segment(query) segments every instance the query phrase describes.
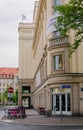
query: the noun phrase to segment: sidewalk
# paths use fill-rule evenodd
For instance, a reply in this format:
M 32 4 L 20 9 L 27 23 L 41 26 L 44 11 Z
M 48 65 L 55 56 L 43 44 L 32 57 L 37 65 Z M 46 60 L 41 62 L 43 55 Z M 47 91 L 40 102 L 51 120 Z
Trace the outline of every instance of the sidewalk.
M 28 110 L 27 113 L 28 114 L 26 118 L 22 119 L 10 119 L 10 120 L 6 118 L 3 118 L 1 121 L 14 123 L 25 124 L 40 125 L 49 125 L 64 126 L 83 126 L 83 117 L 76 117 L 70 116 L 66 117 L 68 116 L 63 116 L 62 118 L 58 116 L 48 117 L 40 115 L 38 115 L 38 113 L 36 111 L 32 110 Z

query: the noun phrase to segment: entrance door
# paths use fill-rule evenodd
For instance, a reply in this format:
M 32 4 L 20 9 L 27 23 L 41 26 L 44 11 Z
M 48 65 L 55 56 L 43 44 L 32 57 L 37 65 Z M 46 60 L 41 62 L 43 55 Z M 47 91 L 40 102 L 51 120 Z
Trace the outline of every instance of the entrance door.
M 63 112 L 66 111 L 66 94 L 62 94 L 62 103 L 61 107 L 62 105 L 62 110 Z
M 62 114 L 65 115 L 70 115 L 71 113 L 71 103 L 70 94 L 66 93 L 65 95 L 65 93 L 61 95 L 59 94 L 53 94 L 53 114 L 61 114 L 61 110 L 62 112 Z
M 53 95 L 53 114 L 57 114 L 55 113 L 59 114 L 60 112 L 60 95 L 58 93 L 57 95 Z
M 26 108 L 30 108 L 31 104 L 30 101 L 30 97 L 28 96 L 29 97 L 24 97 L 23 95 L 22 100 L 22 106 L 24 106 Z

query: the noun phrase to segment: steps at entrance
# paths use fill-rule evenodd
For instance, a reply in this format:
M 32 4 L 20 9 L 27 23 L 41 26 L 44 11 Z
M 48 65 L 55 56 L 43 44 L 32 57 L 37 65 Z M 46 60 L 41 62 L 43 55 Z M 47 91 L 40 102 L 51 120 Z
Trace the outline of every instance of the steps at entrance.
M 38 116 L 39 115 L 37 111 L 33 109 L 27 109 L 25 110 L 26 116 Z

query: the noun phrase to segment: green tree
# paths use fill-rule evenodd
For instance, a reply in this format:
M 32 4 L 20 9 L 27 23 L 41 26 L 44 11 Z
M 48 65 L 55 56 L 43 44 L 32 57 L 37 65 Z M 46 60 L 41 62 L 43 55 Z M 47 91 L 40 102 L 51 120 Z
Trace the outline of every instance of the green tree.
M 2 101 L 2 97 L 3 99 L 1 92 L 0 94 L 0 104 Z
M 3 103 L 3 95 L 4 94 L 0 93 L 0 105 L 4 104 Z
M 13 92 L 13 103 L 17 103 L 18 101 L 18 90 L 17 90 Z
M 7 87 L 3 94 L 3 101 L 7 103 L 8 99 L 8 87 Z
M 68 4 L 61 5 L 57 6 L 54 7 L 55 11 L 58 11 L 60 15 L 59 16 L 57 19 L 57 24 L 55 24 L 55 25 L 57 29 L 58 30 L 62 33 L 60 34 L 65 37 L 69 35 L 69 31 L 72 29 L 75 30 L 75 36 L 73 44 L 71 45 L 69 49 L 70 49 L 70 57 L 74 51 L 75 53 L 76 48 L 77 49 L 81 42 L 83 42 L 83 0 L 70 0 Z

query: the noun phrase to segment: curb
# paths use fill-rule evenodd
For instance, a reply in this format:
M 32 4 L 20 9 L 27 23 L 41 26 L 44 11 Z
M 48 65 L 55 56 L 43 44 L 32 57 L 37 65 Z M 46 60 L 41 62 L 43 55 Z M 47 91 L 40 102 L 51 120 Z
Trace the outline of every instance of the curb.
M 63 127 L 83 127 L 83 124 L 61 124 L 63 123 L 57 124 L 47 124 L 33 123 L 26 123 L 16 122 L 9 120 L 0 120 L 0 122 L 8 123 L 11 124 L 24 125 L 30 125 L 43 126 L 50 126 Z

